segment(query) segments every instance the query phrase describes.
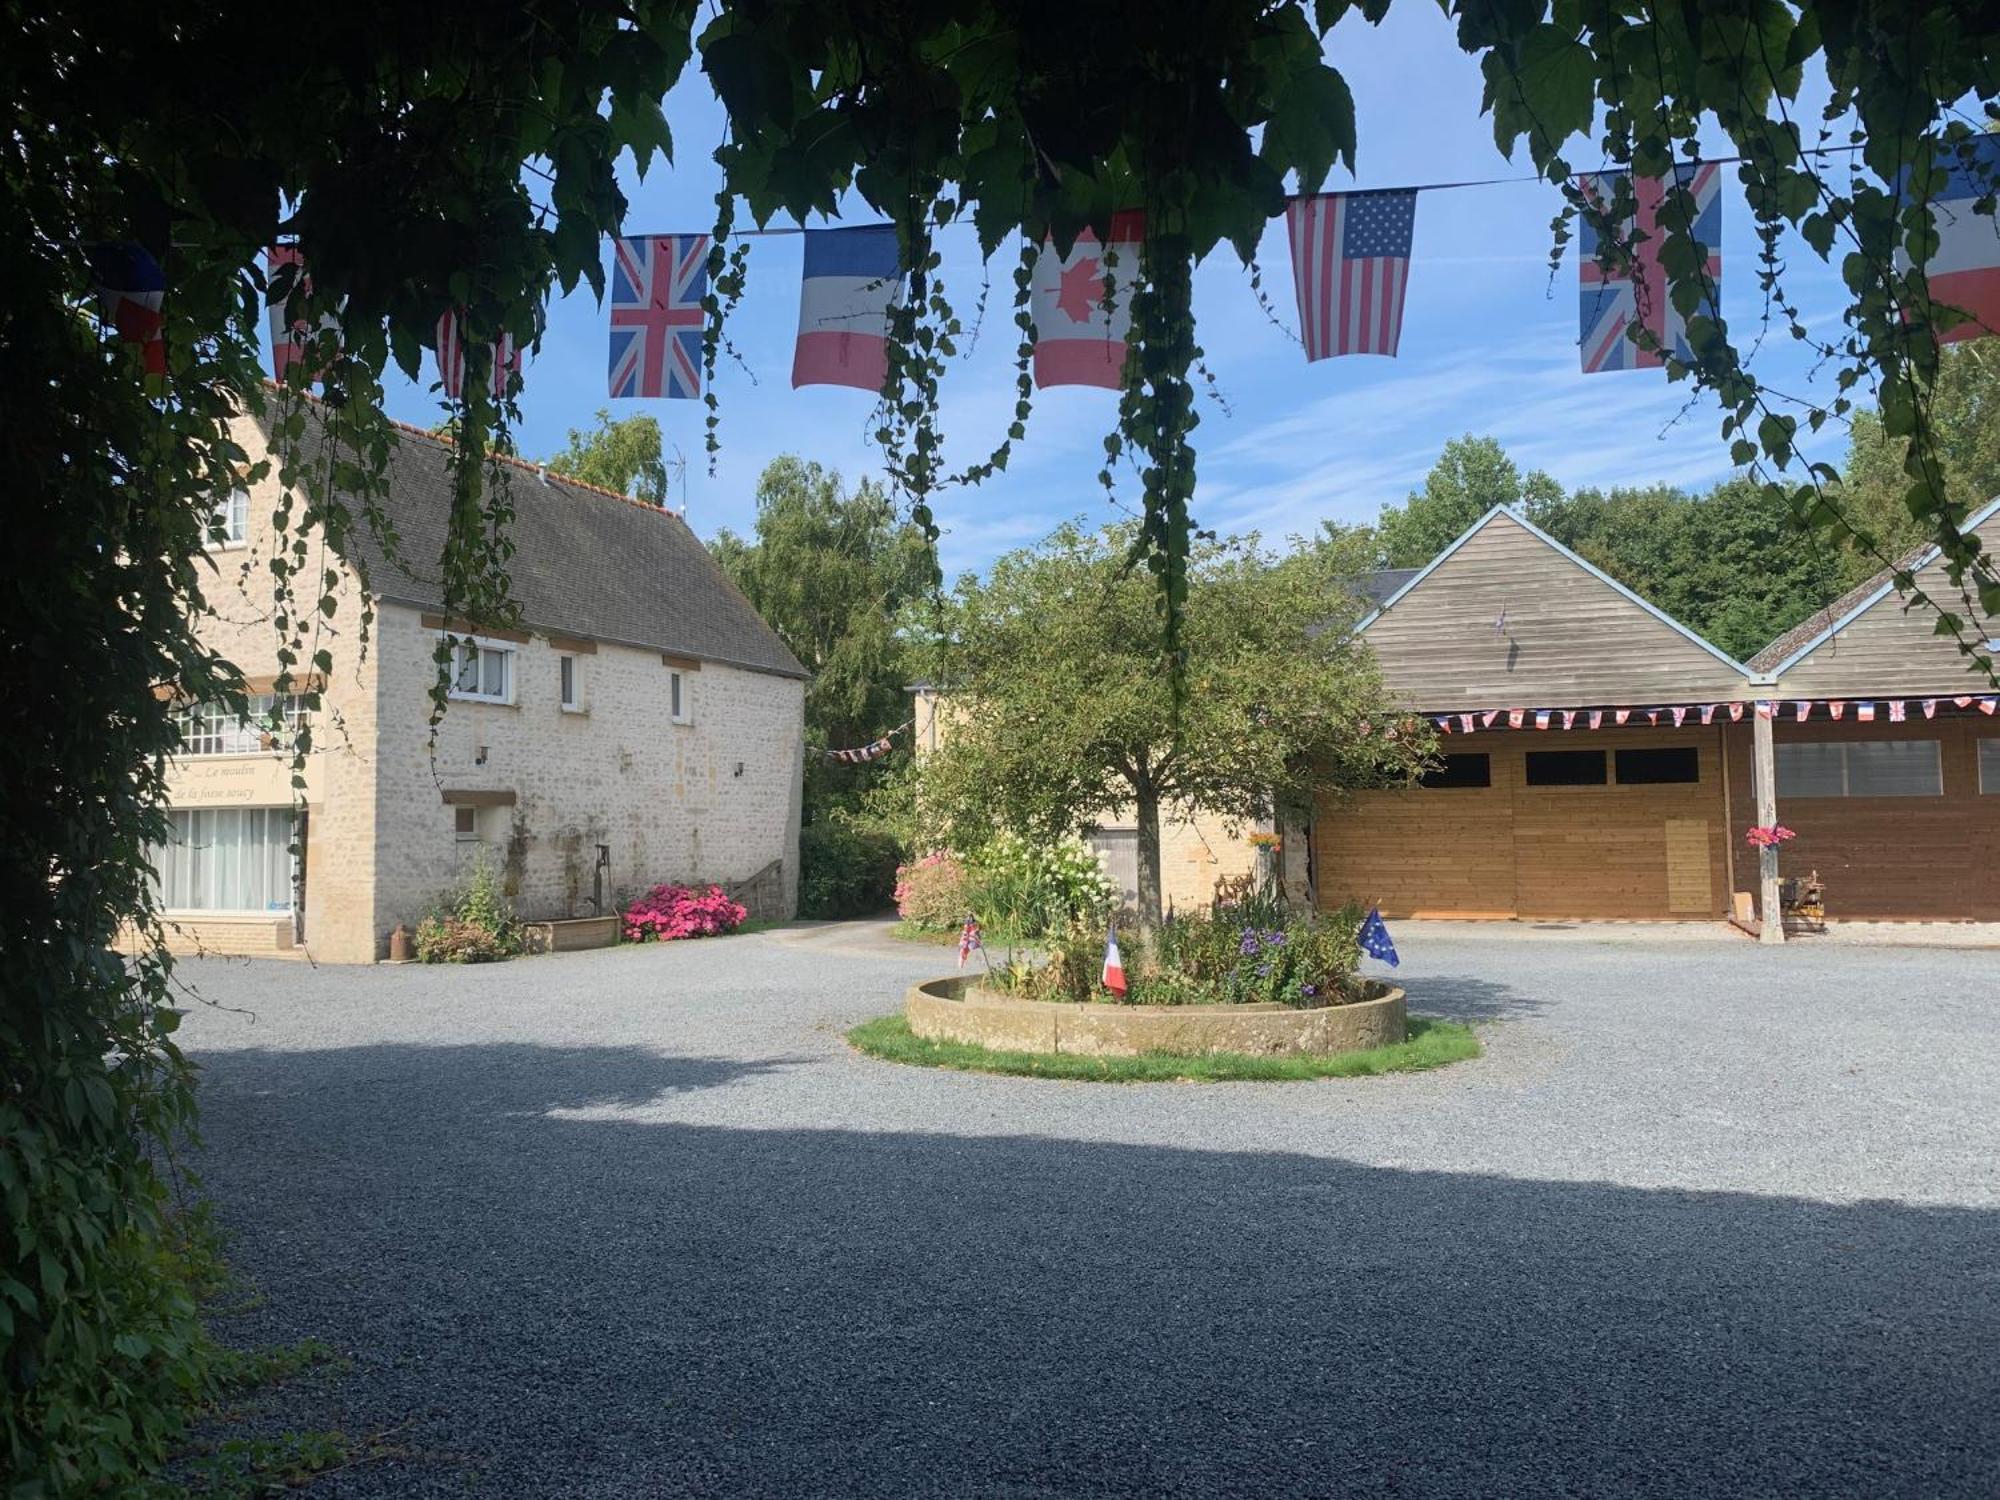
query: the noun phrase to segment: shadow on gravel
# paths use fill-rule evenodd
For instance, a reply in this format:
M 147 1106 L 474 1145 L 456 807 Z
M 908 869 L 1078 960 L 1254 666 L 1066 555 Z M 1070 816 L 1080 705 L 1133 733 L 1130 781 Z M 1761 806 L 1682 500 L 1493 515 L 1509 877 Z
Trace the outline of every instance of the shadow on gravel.
M 328 1339 L 357 1360 L 337 1384 L 279 1393 L 281 1421 L 367 1432 L 401 1425 L 412 1456 L 365 1464 L 337 1478 L 339 1496 L 884 1495 L 1982 1495 L 2000 1468 L 2000 1216 L 1986 1212 L 1645 1190 L 1374 1168 L 1283 1153 L 1229 1153 L 945 1133 L 756 1130 L 550 1118 L 548 1110 L 732 1082 L 746 1069 L 602 1049 L 386 1047 L 310 1053 L 226 1052 L 207 1058 L 205 1181 L 234 1237 L 232 1258 L 269 1296 L 231 1336 Z
M 1532 1016 L 1548 1009 L 1548 1001 L 1508 985 L 1468 976 L 1410 976 L 1406 978 L 1391 977 L 1391 981 L 1405 986 L 1411 1013 L 1464 1021 L 1483 1021 Z

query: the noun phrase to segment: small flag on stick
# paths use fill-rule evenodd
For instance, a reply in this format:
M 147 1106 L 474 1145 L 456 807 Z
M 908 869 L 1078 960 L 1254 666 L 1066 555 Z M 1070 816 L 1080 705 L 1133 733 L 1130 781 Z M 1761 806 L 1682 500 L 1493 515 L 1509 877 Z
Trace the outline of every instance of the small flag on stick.
M 1359 927 L 1357 937 L 1359 946 L 1362 952 L 1393 967 L 1399 966 L 1399 957 L 1381 916 L 1378 907 L 1372 907 Z
M 958 968 L 963 969 L 971 953 L 983 949 L 980 925 L 974 916 L 968 914 L 962 925 L 958 945 Z
M 1106 989 L 1122 998 L 1127 994 L 1128 986 L 1117 939 L 1115 918 L 1109 928 L 1101 978 L 1102 983 Z

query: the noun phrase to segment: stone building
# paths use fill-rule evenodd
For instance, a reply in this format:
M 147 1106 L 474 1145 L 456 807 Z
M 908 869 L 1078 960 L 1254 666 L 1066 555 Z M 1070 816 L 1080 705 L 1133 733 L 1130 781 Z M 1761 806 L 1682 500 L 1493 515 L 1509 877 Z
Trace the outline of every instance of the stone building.
M 307 648 L 331 651 L 299 808 L 283 731 L 302 709 L 273 695 L 279 640 L 269 601 L 275 477 L 235 494 L 223 517 L 230 542 L 215 549 L 202 637 L 242 669 L 259 719 L 246 723 L 216 705 L 182 704 L 183 749 L 168 771 L 175 841 L 156 855 L 160 889 L 176 944 L 235 954 L 302 951 L 321 961 L 368 962 L 385 956 L 391 930 L 415 922 L 480 859 L 493 864 L 525 920 L 594 915 L 661 881 L 724 883 L 761 916 L 787 918 L 795 912 L 806 672 L 675 514 L 508 459 L 496 471 L 512 510 L 511 596 L 519 608 L 518 629 L 481 631 L 445 619 L 437 569 L 450 501 L 446 443 L 407 427 L 390 462 L 386 517 L 399 541 L 393 559 L 369 536 L 361 541 L 373 621 L 363 650 L 359 585 L 341 585 L 337 611 Z M 451 651 L 449 700 L 433 734 L 431 711 L 440 641 Z M 238 435 L 254 456 L 266 445 L 261 429 L 246 421 Z

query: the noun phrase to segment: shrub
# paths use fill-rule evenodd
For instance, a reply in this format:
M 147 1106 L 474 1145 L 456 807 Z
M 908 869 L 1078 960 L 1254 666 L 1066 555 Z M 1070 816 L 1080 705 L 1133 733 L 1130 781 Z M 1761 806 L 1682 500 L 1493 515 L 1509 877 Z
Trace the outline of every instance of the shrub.
M 970 859 L 971 904 L 985 924 L 996 931 L 1018 937 L 1038 937 L 1065 933 L 1074 926 L 1106 923 L 1118 893 L 1096 853 L 1077 838 L 1035 843 L 1009 832 L 1001 832 Z
M 898 847 L 887 833 L 859 828 L 837 817 L 821 819 L 801 829 L 799 905 L 801 917 L 832 919 L 874 915 L 893 903 L 898 876 Z
M 904 921 L 920 929 L 938 931 L 958 928 L 970 908 L 970 892 L 965 867 L 955 856 L 939 850 L 898 868 L 893 892 L 898 914 Z
M 1130 984 L 1126 1004 L 1276 1003 L 1300 1008 L 1345 1003 L 1364 997 L 1358 973 L 1360 909 L 1350 907 L 1328 915 L 1288 912 L 1276 924 L 1248 925 L 1232 910 L 1171 917 L 1144 947 L 1138 934 L 1120 932 L 1120 946 Z M 995 986 L 1030 998 L 1080 1001 L 1116 999 L 1100 983 L 1105 930 L 1094 921 L 1081 918 L 1047 940 L 1047 960 L 1039 965 L 1013 964 L 995 973 Z
M 519 928 L 499 877 L 482 853 L 475 861 L 462 887 L 443 896 L 420 921 L 414 939 L 415 957 L 426 963 L 454 962 L 461 963 L 497 961 L 519 952 L 522 944 Z
M 747 917 L 747 908 L 729 898 L 719 885 L 709 885 L 704 891 L 677 884 L 659 884 L 628 906 L 622 915 L 622 933 L 627 942 L 667 941 L 725 934 L 735 931 Z

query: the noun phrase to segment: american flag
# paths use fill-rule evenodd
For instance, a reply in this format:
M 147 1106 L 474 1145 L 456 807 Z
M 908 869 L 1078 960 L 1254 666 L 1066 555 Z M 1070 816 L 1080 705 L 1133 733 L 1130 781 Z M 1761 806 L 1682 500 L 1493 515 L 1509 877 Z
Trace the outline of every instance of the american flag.
M 614 240 L 609 358 L 609 395 L 613 398 L 636 397 L 694 399 L 699 398 L 704 316 L 702 306 L 708 287 L 709 237 L 703 233 Z
M 437 357 L 439 374 L 445 396 L 453 401 L 460 398 L 464 382 L 465 364 L 461 317 L 455 309 L 442 315 L 437 326 Z M 521 352 L 510 334 L 503 333 L 495 345 L 490 374 L 490 387 L 495 401 L 505 398 L 511 378 L 518 375 L 521 367 Z
M 1289 200 L 1287 218 L 1302 335 L 1309 361 L 1350 354 L 1396 355 L 1400 335 L 1413 238 L 1416 189 L 1325 195 Z
M 1667 231 L 1681 231 L 1677 213 L 1669 212 L 1664 227 L 1660 221 L 1667 191 L 1664 178 L 1631 178 L 1636 218 L 1621 225 L 1621 241 L 1645 238 L 1633 246 L 1631 263 L 1609 274 L 1598 262 L 1600 238 L 1586 217 L 1579 231 L 1580 355 L 1583 373 L 1662 366 L 1663 353 L 1641 349 L 1627 334 L 1635 322 L 1643 322 L 1667 351 L 1684 360 L 1692 359 L 1685 320 L 1672 304 L 1659 254 Z M 1714 163 L 1688 163 L 1675 167 L 1675 182 L 1693 196 L 1692 236 L 1708 251 L 1704 274 L 1711 292 L 1719 288 L 1721 231 L 1720 172 Z M 1595 202 L 1608 206 L 1615 200 L 1617 185 L 1628 173 L 1600 173 L 1580 175 L 1579 186 Z M 1713 301 L 1705 297 L 1697 315 L 1715 318 Z
M 162 310 L 164 293 L 164 273 L 156 260 L 143 246 L 130 242 L 89 244 L 85 251 L 92 268 L 103 321 L 114 328 L 121 341 L 138 344 L 145 374 L 165 374 L 166 365 Z

